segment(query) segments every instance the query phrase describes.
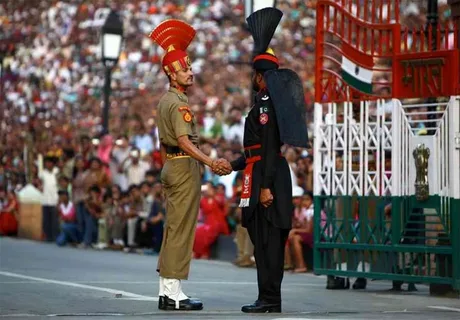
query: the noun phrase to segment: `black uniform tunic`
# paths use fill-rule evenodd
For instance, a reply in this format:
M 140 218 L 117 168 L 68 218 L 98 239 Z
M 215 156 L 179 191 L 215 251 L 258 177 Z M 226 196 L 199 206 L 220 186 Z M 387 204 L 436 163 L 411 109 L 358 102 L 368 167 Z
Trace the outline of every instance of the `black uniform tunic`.
M 244 136 L 244 148 L 256 145 L 261 145 L 260 149 L 255 151 L 261 156 L 261 160 L 255 163 L 253 168 L 251 194 L 249 206 L 242 208 L 242 225 L 247 228 L 254 246 L 254 253 L 258 272 L 259 300 L 269 303 L 281 303 L 280 289 L 284 271 L 284 250 L 287 237 L 292 225 L 293 206 L 292 201 L 292 185 L 289 167 L 285 158 L 280 155 L 281 141 L 274 107 L 267 90 L 263 90 L 257 94 L 254 105 L 246 118 Z M 260 188 L 269 188 L 274 198 L 271 206 L 265 208 L 259 203 Z M 232 170 L 243 170 L 246 165 L 244 156 L 232 162 Z

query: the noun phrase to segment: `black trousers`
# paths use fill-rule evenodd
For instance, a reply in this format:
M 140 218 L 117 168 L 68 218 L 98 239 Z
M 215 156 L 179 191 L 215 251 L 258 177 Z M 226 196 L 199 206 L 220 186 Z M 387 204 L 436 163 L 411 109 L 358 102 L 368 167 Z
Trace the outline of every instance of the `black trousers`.
M 284 264 L 285 244 L 290 230 L 277 228 L 266 219 L 265 207 L 259 206 L 251 219 L 248 223 L 247 229 L 252 242 L 254 246 L 254 255 L 257 267 L 257 271 L 258 287 L 259 291 L 258 300 L 263 302 L 277 304 L 281 303 L 281 285 L 284 274 Z
M 57 208 L 56 206 L 42 206 L 42 210 L 43 218 L 42 222 L 43 224 L 43 231 L 45 235 L 45 240 L 49 242 L 55 241 L 57 239 L 59 232 L 60 227 L 59 224 L 59 218 Z

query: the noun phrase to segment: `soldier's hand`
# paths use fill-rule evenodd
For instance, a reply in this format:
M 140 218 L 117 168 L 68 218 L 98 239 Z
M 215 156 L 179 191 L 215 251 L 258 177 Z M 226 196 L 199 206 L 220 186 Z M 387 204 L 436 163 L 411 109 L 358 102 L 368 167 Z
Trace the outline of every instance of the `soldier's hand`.
M 233 171 L 232 168 L 232 167 L 229 161 L 225 159 L 221 159 L 222 170 L 224 174 L 224 175 L 228 175 L 229 174 Z
M 260 194 L 259 200 L 262 205 L 266 208 L 270 206 L 272 204 L 273 200 L 273 196 L 269 188 L 262 188 Z
M 213 161 L 211 169 L 212 169 L 213 173 L 217 174 L 221 176 L 230 174 L 232 172 L 232 168 L 230 163 L 225 159 L 221 159 L 223 158 Z

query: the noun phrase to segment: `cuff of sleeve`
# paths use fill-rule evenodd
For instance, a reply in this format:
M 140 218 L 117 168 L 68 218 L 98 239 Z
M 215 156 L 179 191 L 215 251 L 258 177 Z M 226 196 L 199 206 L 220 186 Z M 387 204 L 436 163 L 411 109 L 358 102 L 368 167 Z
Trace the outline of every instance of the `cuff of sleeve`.
M 175 131 L 176 137 L 177 139 L 182 136 L 186 135 L 191 136 L 192 134 L 192 133 L 191 129 L 187 128 L 182 128 L 184 129 L 178 130 Z
M 273 181 L 271 179 L 267 179 L 263 181 L 262 180 L 261 187 L 262 188 L 267 189 L 271 189 L 273 185 Z

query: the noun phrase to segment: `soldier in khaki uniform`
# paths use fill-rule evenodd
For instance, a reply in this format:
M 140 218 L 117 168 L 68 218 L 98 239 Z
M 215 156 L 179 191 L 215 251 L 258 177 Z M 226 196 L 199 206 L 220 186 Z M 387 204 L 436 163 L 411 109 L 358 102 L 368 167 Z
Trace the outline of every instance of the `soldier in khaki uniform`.
M 200 151 L 198 147 L 198 133 L 196 120 L 189 106 L 186 89 L 193 84 L 193 74 L 191 68 L 191 62 L 185 51 L 195 35 L 195 30 L 187 24 L 178 20 L 167 20 L 156 27 L 150 34 L 150 38 L 159 45 L 167 52 L 162 61 L 162 66 L 170 81 L 170 89 L 161 99 L 158 105 L 158 117 L 157 121 L 161 146 L 162 158 L 165 164 L 162 170 L 161 177 L 166 196 L 166 219 L 164 235 L 157 270 L 160 274 L 159 303 L 159 308 L 165 310 L 201 310 L 203 306 L 202 302 L 197 299 L 191 299 L 182 292 L 181 281 L 188 279 L 201 193 L 199 162 L 211 167 L 213 172 L 221 175 L 231 173 L 231 164 L 223 159 L 213 160 Z

